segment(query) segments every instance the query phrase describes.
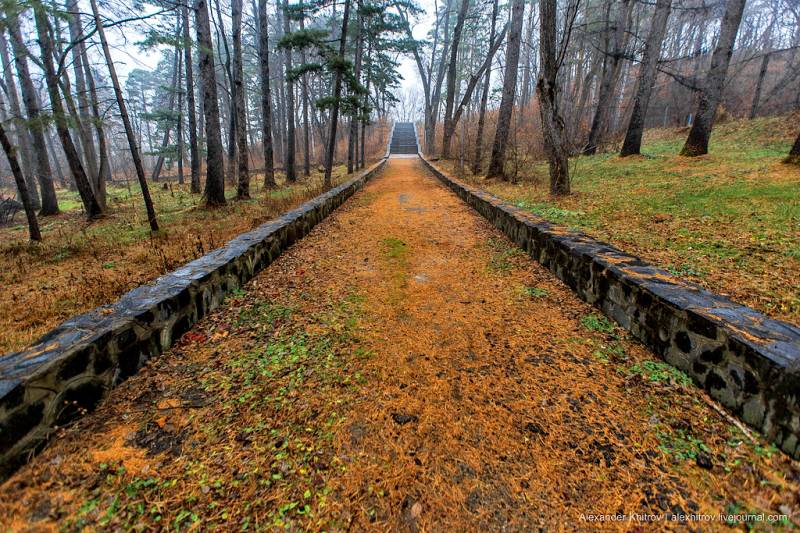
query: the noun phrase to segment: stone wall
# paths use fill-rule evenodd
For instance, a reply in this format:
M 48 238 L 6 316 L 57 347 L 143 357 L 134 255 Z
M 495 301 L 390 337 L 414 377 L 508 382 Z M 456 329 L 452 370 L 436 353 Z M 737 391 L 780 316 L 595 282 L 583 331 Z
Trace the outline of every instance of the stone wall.
M 6 478 L 33 453 L 43 446 L 55 428 L 94 408 L 116 384 L 137 372 L 148 359 L 160 354 L 202 317 L 221 304 L 226 293 L 240 287 L 279 256 L 285 249 L 305 235 L 381 169 L 385 163 L 385 158 L 358 177 L 333 189 L 265 224 L 232 240 L 222 247 L 170 273 L 127 293 L 118 301 L 67 320 L 25 350 L 0 357 L 0 479 Z
M 652 266 L 607 244 L 595 240 L 580 232 L 570 231 L 503 202 L 495 196 L 452 179 L 423 158 L 426 165 L 448 187 L 542 265 L 550 270 L 583 299 L 597 307 L 668 362 L 691 376 L 695 382 L 742 420 L 758 430 L 793 458 L 800 458 L 800 403 L 800 329 L 788 323 L 771 319 L 755 311 Z

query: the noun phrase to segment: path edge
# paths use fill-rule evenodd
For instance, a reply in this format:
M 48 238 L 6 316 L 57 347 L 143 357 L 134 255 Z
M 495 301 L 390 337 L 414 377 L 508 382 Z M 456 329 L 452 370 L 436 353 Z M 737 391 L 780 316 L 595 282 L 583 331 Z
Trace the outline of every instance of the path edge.
M 161 354 L 203 317 L 222 303 L 226 294 L 242 286 L 270 264 L 293 243 L 299 240 L 383 169 L 388 158 L 384 158 L 356 177 L 312 199 L 251 231 L 239 235 L 221 247 L 167 274 L 128 292 L 113 304 L 104 305 L 66 320 L 25 349 L 0 356 L 0 481 L 5 480 L 34 454 L 42 449 L 57 428 L 93 410 L 117 384 L 137 372 L 151 358 Z
M 506 203 L 492 194 L 464 183 L 448 175 L 419 153 L 424 164 L 449 189 L 574 291 L 583 300 L 595 306 L 671 365 L 683 371 L 734 415 L 758 431 L 793 459 L 800 459 L 800 328 L 786 322 L 772 319 L 750 308 L 734 302 L 578 231 L 573 231 Z

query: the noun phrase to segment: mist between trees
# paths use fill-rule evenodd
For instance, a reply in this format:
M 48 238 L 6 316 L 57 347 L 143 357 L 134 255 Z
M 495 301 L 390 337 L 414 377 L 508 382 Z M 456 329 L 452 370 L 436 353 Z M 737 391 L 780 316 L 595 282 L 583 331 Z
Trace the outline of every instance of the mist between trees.
M 316 166 L 324 172 L 324 186 L 330 187 L 333 165 L 342 161 L 350 174 L 366 166 L 372 124 L 392 116 L 418 121 L 422 148 L 430 156 L 458 159 L 461 165 L 490 178 L 509 179 L 508 157 L 524 143 L 549 164 L 551 194 L 570 193 L 569 156 L 620 147 L 622 156 L 639 154 L 645 127 L 686 126 L 687 138 L 681 153 L 689 158 L 707 153 L 714 122 L 724 116 L 750 117 L 788 112 L 800 106 L 800 5 L 794 0 L 730 0 L 712 3 L 694 0 L 511 0 L 435 0 L 426 11 L 411 0 L 288 1 L 196 0 L 190 3 L 71 0 L 48 2 L 3 0 L 0 51 L 3 72 L 0 90 L 0 138 L 6 158 L 0 160 L 5 214 L 24 208 L 32 240 L 41 240 L 37 218 L 59 214 L 57 188 L 75 189 L 88 219 L 102 218 L 111 208 L 105 198 L 108 183 L 136 183 L 151 231 L 159 231 L 158 214 L 148 191 L 154 182 L 186 182 L 201 204 L 211 208 L 226 203 L 225 188 L 234 189 L 239 200 L 251 197 L 251 179 L 260 179 L 267 189 L 306 178 Z M 419 80 L 416 89 L 400 91 L 399 63 L 405 58 L 415 63 Z M 162 57 L 155 69 L 130 68 L 132 55 L 158 49 Z M 800 137 L 785 161 L 797 164 Z M 121 63 L 128 72 L 124 79 L 117 74 Z M 430 30 L 420 37 L 422 24 Z

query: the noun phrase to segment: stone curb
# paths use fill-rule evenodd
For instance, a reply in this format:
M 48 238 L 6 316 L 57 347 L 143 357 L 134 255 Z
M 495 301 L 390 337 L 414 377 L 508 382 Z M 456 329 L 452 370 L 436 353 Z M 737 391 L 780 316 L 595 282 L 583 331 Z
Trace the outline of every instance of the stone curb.
M 0 356 L 0 480 L 8 477 L 34 453 L 43 447 L 56 428 L 93 409 L 116 384 L 137 372 L 148 359 L 160 354 L 202 317 L 221 304 L 226 293 L 240 287 L 273 261 L 290 245 L 300 239 L 382 169 L 386 162 L 384 158 L 359 176 L 246 233 L 239 235 L 220 248 L 125 294 L 116 303 L 100 307 L 67 320 L 24 350 Z
M 669 363 L 684 372 L 735 415 L 759 431 L 794 459 L 800 458 L 800 328 L 786 322 L 775 320 L 660 269 L 581 232 L 569 230 L 506 203 L 491 194 L 463 183 L 445 174 L 420 153 L 421 160 L 447 187 L 572 289 L 585 301 L 597 307 Z

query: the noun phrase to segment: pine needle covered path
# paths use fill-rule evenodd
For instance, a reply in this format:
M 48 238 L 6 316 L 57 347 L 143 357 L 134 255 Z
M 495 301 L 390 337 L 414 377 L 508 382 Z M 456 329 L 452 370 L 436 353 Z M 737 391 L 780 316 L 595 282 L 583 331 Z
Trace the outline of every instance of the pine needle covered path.
M 783 516 L 783 526 L 798 519 L 798 465 L 729 420 L 683 375 L 660 362 L 581 301 L 431 177 L 416 158 L 392 158 L 381 175 L 179 341 L 177 345 L 119 387 L 97 411 L 62 431 L 47 449 L 5 483 L 0 494 L 0 523 L 12 530 L 61 528 L 268 529 L 285 527 L 316 530 L 527 530 L 534 528 L 593 530 L 592 515 L 652 514 L 667 527 L 684 527 L 664 514 L 707 513 L 718 521 L 693 524 L 705 530 L 726 528 L 724 521 L 749 512 Z M 624 521 L 604 526 L 626 530 L 643 525 Z M 775 523 L 754 524 L 769 530 Z

